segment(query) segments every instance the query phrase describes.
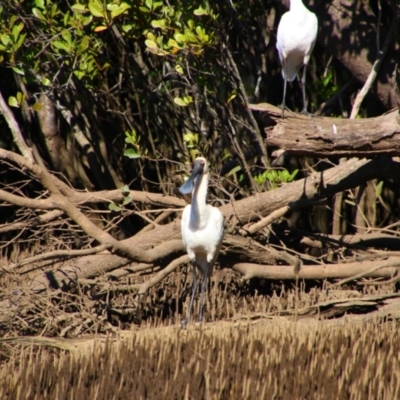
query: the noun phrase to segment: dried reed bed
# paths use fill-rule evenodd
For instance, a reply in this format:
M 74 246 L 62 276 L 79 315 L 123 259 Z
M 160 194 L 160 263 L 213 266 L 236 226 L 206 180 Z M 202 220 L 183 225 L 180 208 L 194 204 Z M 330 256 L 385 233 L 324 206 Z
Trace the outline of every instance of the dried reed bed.
M 348 323 L 339 326 L 320 322 L 313 324 L 270 320 L 251 324 L 234 325 L 230 323 L 207 324 L 201 327 L 192 326 L 186 331 L 175 326 L 162 328 L 144 329 L 129 334 L 113 343 L 109 340 L 104 346 L 98 342 L 93 346 L 82 344 L 78 346 L 76 351 L 56 353 L 43 349 L 35 352 L 30 345 L 16 357 L 12 358 L 0 371 L 0 391 L 2 399 L 132 399 L 345 399 L 400 399 L 400 333 L 395 323 Z

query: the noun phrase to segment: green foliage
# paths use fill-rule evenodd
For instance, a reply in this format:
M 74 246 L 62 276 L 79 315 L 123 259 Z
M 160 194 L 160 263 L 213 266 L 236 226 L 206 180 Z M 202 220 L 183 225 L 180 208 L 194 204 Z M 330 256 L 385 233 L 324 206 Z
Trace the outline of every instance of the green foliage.
M 288 170 L 267 170 L 255 177 L 255 181 L 261 186 L 266 182 L 269 182 L 271 189 L 275 189 L 285 183 L 292 182 L 296 176 L 299 170 L 297 169 L 290 174 Z
M 194 159 L 201 155 L 199 139 L 199 135 L 197 134 L 191 133 L 187 133 L 183 135 L 183 137 L 184 141 L 188 150 L 189 150 L 190 160 L 185 160 L 189 163 L 194 161 Z
M 319 80 L 312 82 L 313 90 L 318 98 L 328 99 L 337 92 L 339 88 L 334 82 L 333 71 L 329 69 L 325 76 Z M 312 106 L 315 108 L 318 105 L 312 102 Z
M 109 203 L 108 208 L 110 211 L 119 212 L 123 210 L 126 205 L 131 203 L 132 202 L 132 198 L 130 195 L 130 190 L 128 186 L 126 185 L 125 185 L 120 189 L 122 194 L 124 197 L 123 201 L 121 205 L 119 205 L 113 202 Z
M 212 46 L 215 42 L 215 36 L 213 32 L 208 31 L 198 18 L 195 21 L 194 17 L 207 17 L 215 21 L 218 17 L 207 2 L 206 9 L 201 6 L 196 9 L 190 7 L 186 7 L 178 2 L 175 6 L 164 5 L 160 2 L 154 2 L 151 0 L 146 0 L 144 6 L 140 10 L 155 17 L 150 22 L 152 29 L 145 30 L 146 39 L 145 44 L 150 52 L 160 56 L 177 55 L 181 52 L 193 54 L 198 56 L 202 54 L 206 46 Z M 180 66 L 181 72 L 183 73 L 182 66 Z
M 134 158 L 138 158 L 142 156 L 142 153 L 140 145 L 140 137 L 137 133 L 135 129 L 130 130 L 132 131 L 126 131 L 125 134 L 126 137 L 125 140 L 126 143 L 131 145 L 133 147 L 130 147 L 124 151 L 124 155 L 129 158 L 133 159 Z M 145 150 L 145 154 L 147 154 L 147 150 Z

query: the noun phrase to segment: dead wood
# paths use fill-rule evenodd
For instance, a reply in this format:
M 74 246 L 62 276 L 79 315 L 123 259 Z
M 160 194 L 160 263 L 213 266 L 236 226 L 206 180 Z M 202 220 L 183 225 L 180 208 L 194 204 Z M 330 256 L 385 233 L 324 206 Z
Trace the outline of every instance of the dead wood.
M 60 270 L 48 272 L 35 278 L 31 286 L 32 290 L 37 293 L 50 287 L 66 288 L 78 278 L 90 278 L 122 267 L 133 262 L 146 263 L 150 266 L 162 264 L 165 257 L 180 257 L 184 251 L 180 235 L 180 227 L 178 219 L 169 224 L 156 226 L 151 231 L 139 233 L 131 238 L 121 241 L 109 240 L 110 236 L 97 227 L 93 228 L 92 224 L 68 198 L 62 196 L 54 186 L 56 181 L 57 186 L 60 182 L 45 171 L 44 185 L 55 190 L 57 201 L 52 197 L 40 200 L 23 198 L 4 191 L 0 191 L 0 198 L 19 204 L 12 196 L 24 201 L 34 200 L 32 207 L 40 207 L 46 209 L 61 208 L 82 226 L 87 233 L 105 245 L 111 244 L 114 251 L 118 248 L 123 251 L 114 256 L 87 256 L 68 264 Z M 366 180 L 389 178 L 397 179 L 400 175 L 400 164 L 382 157 L 371 160 L 361 160 L 353 159 L 323 172 L 316 172 L 304 179 L 286 184 L 275 190 L 262 193 L 221 207 L 228 223 L 242 225 L 263 217 L 285 206 L 295 210 L 325 197 L 359 185 Z M 257 246 L 252 246 L 257 242 L 246 242 L 246 239 L 227 235 L 224 242 L 223 253 L 226 258 L 236 258 L 242 261 L 272 264 L 283 261 L 293 265 L 293 258 L 282 255 L 273 254 L 262 246 L 262 250 Z M 9 157 L 9 152 L 0 149 L 0 157 Z M 43 170 L 36 166 L 33 173 L 42 174 Z M 141 200 L 146 201 L 151 197 L 144 193 Z M 12 160 L 25 164 L 17 156 Z M 74 190 L 62 188 L 65 192 Z
M 330 196 L 342 191 L 359 186 L 363 182 L 374 179 L 391 179 L 398 180 L 400 177 L 400 164 L 384 157 L 380 157 L 372 160 L 362 159 L 351 159 L 344 163 L 324 171 L 311 173 L 307 178 L 285 184 L 275 190 L 262 193 L 221 207 L 221 209 L 228 221 L 236 219 L 240 224 L 246 224 L 258 218 L 263 217 L 284 206 L 289 205 L 290 209 L 303 208 L 305 202 L 311 201 L 315 202 L 325 197 Z
M 357 262 L 319 265 L 303 265 L 300 269 L 298 275 L 298 279 L 335 279 L 352 278 L 356 279 L 358 274 L 361 277 L 380 277 L 391 278 L 397 274 L 400 263 L 400 257 L 390 257 L 385 260 L 372 260 Z M 253 278 L 260 278 L 276 280 L 295 280 L 296 276 L 293 267 L 278 265 L 263 265 L 247 263 L 234 264 L 232 268 L 243 275 L 243 279 L 247 280 Z
M 301 243 L 314 248 L 323 248 L 328 246 L 353 246 L 357 248 L 380 248 L 392 250 L 400 250 L 400 237 L 393 236 L 393 235 L 377 233 L 347 235 L 338 235 L 314 234 L 309 233 L 296 230 L 296 231 L 305 235 L 301 240 Z
M 343 119 L 324 117 L 311 118 L 303 115 L 287 113 L 284 119 L 280 119 L 280 109 L 267 103 L 263 103 L 249 106 L 255 111 L 267 112 L 276 121 L 276 125 L 265 129 L 267 137 L 266 142 L 267 146 L 276 147 L 283 149 L 290 154 L 298 156 L 327 157 L 362 157 L 382 155 L 393 156 L 400 156 L 400 117 L 397 109 L 385 115 L 374 118 L 358 119 Z

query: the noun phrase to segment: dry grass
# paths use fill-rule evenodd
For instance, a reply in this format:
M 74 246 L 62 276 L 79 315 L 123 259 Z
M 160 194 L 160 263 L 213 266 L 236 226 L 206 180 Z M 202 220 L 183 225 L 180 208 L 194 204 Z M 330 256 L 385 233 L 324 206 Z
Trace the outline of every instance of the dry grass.
M 74 351 L 55 353 L 44 349 L 34 352 L 32 346 L 24 347 L 19 356 L 13 357 L 0 371 L 0 391 L 3 399 L 122 399 L 134 398 L 197 399 L 258 399 L 265 398 L 288 399 L 395 399 L 400 397 L 400 333 L 395 323 L 349 323 L 339 326 L 324 323 L 310 324 L 269 320 L 256 323 L 231 324 L 221 322 L 200 327 L 192 326 L 187 331 L 174 327 L 142 329 L 137 332 L 125 333 L 123 338 L 103 344 L 99 341 L 77 343 Z
M 354 323 L 343 319 L 319 321 L 319 317 L 338 316 L 350 312 L 362 313 L 376 309 L 374 302 L 368 301 L 363 305 L 361 301 L 375 295 L 393 293 L 393 286 L 350 286 L 336 290 L 326 290 L 324 284 L 300 282 L 298 291 L 293 284 L 274 283 L 257 280 L 243 283 L 231 270 L 217 270 L 212 278 L 206 305 L 205 325 L 191 324 L 188 330 L 181 330 L 179 324 L 187 309 L 191 283 L 191 272 L 183 268 L 143 296 L 132 293 L 111 293 L 106 300 L 80 286 L 68 293 L 55 292 L 42 296 L 29 294 L 29 281 L 36 272 L 19 275 L 5 275 L 0 279 L 1 300 L 9 298 L 15 306 L 12 318 L 0 319 L 0 387 L 1 399 L 159 399 L 258 399 L 265 398 L 288 399 L 400 399 L 400 334 L 396 322 L 383 319 L 366 322 L 362 317 Z M 315 315 L 276 317 L 294 309 L 301 310 L 321 302 L 334 301 L 341 298 L 354 299 L 358 305 L 350 309 L 330 307 L 336 312 Z M 135 276 L 135 282 L 146 277 Z M 17 287 L 21 293 L 12 293 Z

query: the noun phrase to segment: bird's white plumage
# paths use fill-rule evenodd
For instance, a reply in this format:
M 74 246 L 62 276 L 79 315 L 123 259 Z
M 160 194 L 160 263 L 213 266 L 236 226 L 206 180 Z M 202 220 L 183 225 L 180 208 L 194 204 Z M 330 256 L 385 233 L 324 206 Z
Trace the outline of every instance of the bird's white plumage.
M 221 247 L 224 233 L 224 220 L 223 215 L 219 209 L 206 203 L 209 176 L 207 161 L 202 157 L 198 157 L 195 161 L 191 177 L 186 182 L 180 189 L 182 194 L 187 194 L 192 192 L 192 203 L 185 207 L 182 215 L 181 226 L 182 238 L 191 262 L 203 275 L 203 282 L 201 286 L 201 301 L 199 317 L 200 322 L 202 319 L 202 313 L 207 280 L 212 274 L 214 265 Z M 196 276 L 196 272 L 194 269 L 194 278 L 191 298 L 186 320 L 182 321 L 183 327 L 189 322 L 194 297 L 198 283 Z
M 318 23 L 316 15 L 308 10 L 304 5 L 301 0 L 291 0 L 290 5 L 290 10 L 283 15 L 278 26 L 277 39 L 277 47 L 280 60 L 282 64 L 282 72 L 283 78 L 289 81 L 294 81 L 298 71 L 303 65 L 307 65 L 316 41 L 318 27 Z
M 195 261 L 198 267 L 204 276 L 207 272 L 207 262 L 211 263 L 208 273 L 208 278 L 212 273 L 213 267 L 221 246 L 224 230 L 224 221 L 222 213 L 219 209 L 207 204 L 202 204 L 197 210 L 191 205 L 187 205 L 183 211 L 181 225 L 182 235 L 183 241 L 188 253 L 190 259 Z

